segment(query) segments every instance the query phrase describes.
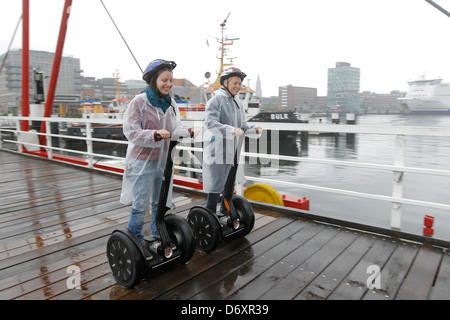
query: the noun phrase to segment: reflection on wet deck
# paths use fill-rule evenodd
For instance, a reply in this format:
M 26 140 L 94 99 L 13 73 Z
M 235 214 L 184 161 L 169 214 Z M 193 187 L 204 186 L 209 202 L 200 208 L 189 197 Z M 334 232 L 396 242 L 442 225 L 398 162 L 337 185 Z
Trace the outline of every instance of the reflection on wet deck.
M 217 250 L 207 254 L 196 253 L 188 264 L 160 271 L 150 275 L 131 291 L 116 285 L 110 272 L 105 253 L 107 239 L 113 229 L 126 226 L 130 207 L 121 205 L 118 200 L 121 186 L 121 179 L 47 161 L 0 151 L 0 290 L 0 299 L 247 299 L 446 299 L 450 299 L 450 254 L 441 248 L 418 244 L 330 225 L 281 215 L 274 212 L 257 209 L 255 228 L 248 236 L 219 246 Z M 179 191 L 174 194 L 175 210 L 184 216 L 194 202 L 204 202 L 204 197 Z M 71 266 L 80 267 L 80 288 L 74 288 L 71 277 Z M 377 267 L 381 272 L 377 278 Z

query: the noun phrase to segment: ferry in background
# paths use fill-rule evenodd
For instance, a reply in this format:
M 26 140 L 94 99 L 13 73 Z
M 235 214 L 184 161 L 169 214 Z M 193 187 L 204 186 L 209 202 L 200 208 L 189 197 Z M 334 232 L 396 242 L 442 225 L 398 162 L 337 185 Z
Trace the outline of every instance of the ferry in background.
M 411 114 L 450 114 L 450 83 L 442 83 L 442 79 L 430 79 L 428 80 L 423 78 L 418 80 L 408 82 L 410 88 L 405 97 L 398 99 L 405 112 Z

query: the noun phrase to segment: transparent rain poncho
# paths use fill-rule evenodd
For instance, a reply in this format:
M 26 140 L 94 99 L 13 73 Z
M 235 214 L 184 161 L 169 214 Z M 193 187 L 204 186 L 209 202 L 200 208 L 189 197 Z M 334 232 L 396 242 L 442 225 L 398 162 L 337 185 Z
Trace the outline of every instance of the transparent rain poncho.
M 254 125 L 248 124 L 245 118 L 245 111 L 241 100 L 236 97 L 234 98 L 222 88 L 215 92 L 215 96 L 206 103 L 205 125 L 203 153 L 203 190 L 210 193 L 218 193 L 222 192 L 229 172 L 234 160 L 234 155 L 237 142 L 237 137 L 233 135 L 234 128 L 240 128 L 246 130 L 254 128 Z M 241 183 L 245 182 L 243 167 L 240 163 L 236 178 L 236 182 Z M 259 138 L 260 134 L 249 135 L 250 138 Z
M 187 134 L 188 128 L 183 128 L 180 120 L 178 107 L 172 98 L 172 105 L 165 112 L 151 105 L 145 93 L 138 95 L 131 101 L 124 114 L 123 128 L 124 134 L 129 142 L 127 150 L 125 168 L 123 178 L 120 202 L 124 204 L 129 204 L 133 202 L 133 208 L 139 211 L 145 210 L 150 202 L 158 202 L 159 193 L 168 152 L 169 144 L 168 140 L 155 141 L 155 130 L 165 129 L 170 132 L 176 132 L 180 134 Z M 171 204 L 173 177 L 172 179 L 169 194 L 166 205 L 169 208 Z

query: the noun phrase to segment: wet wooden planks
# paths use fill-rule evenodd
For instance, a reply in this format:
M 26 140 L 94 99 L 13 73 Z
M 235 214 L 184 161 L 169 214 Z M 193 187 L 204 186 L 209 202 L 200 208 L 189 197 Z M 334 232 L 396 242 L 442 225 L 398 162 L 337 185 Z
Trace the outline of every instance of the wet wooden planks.
M 0 299 L 219 299 L 245 300 L 338 299 L 450 299 L 450 256 L 445 250 L 348 229 L 279 215 L 274 212 L 258 211 L 254 230 L 247 236 L 219 246 L 216 251 L 206 254 L 196 253 L 188 264 L 157 272 L 146 277 L 136 288 L 129 290 L 116 285 L 110 272 L 105 253 L 106 242 L 111 231 L 118 227 L 126 227 L 130 208 L 118 202 L 121 184 L 121 179 L 54 163 L 0 151 L 0 190 L 2 194 L 0 201 Z M 174 196 L 177 213 L 186 215 L 193 201 L 205 202 L 203 198 L 177 191 Z M 81 289 L 70 289 L 68 266 L 77 265 L 81 271 Z M 378 279 L 375 273 L 376 267 L 381 271 Z M 150 222 L 146 217 L 146 230 Z

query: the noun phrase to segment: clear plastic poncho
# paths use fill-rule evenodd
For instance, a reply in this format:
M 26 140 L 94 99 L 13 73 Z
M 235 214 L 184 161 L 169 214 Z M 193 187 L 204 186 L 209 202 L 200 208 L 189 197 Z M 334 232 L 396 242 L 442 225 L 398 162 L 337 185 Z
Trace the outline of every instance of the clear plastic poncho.
M 174 100 L 172 98 L 172 105 L 164 113 L 162 110 L 151 105 L 145 93 L 138 95 L 131 101 L 124 114 L 123 125 L 123 132 L 129 142 L 127 150 L 125 168 L 123 178 L 120 202 L 124 204 L 129 204 L 133 202 L 133 208 L 140 211 L 145 210 L 150 202 L 158 202 L 160 189 L 170 141 L 167 140 L 155 141 L 155 130 L 165 129 L 170 132 L 176 132 L 183 134 L 187 133 L 188 129 L 183 127 L 180 121 L 179 110 Z M 170 208 L 172 196 L 173 173 L 171 184 L 166 206 Z
M 222 88 L 215 92 L 215 96 L 206 103 L 205 125 L 203 153 L 203 190 L 210 193 L 219 193 L 223 191 L 226 180 L 231 167 L 234 162 L 234 155 L 237 144 L 237 137 L 233 135 L 234 128 L 240 128 L 246 130 L 254 128 L 254 125 L 247 124 L 244 107 L 241 100 L 237 97 L 233 98 L 227 91 Z M 245 183 L 243 165 L 239 164 L 236 178 L 236 182 L 241 183 Z M 258 138 L 261 136 L 255 134 L 250 138 Z

